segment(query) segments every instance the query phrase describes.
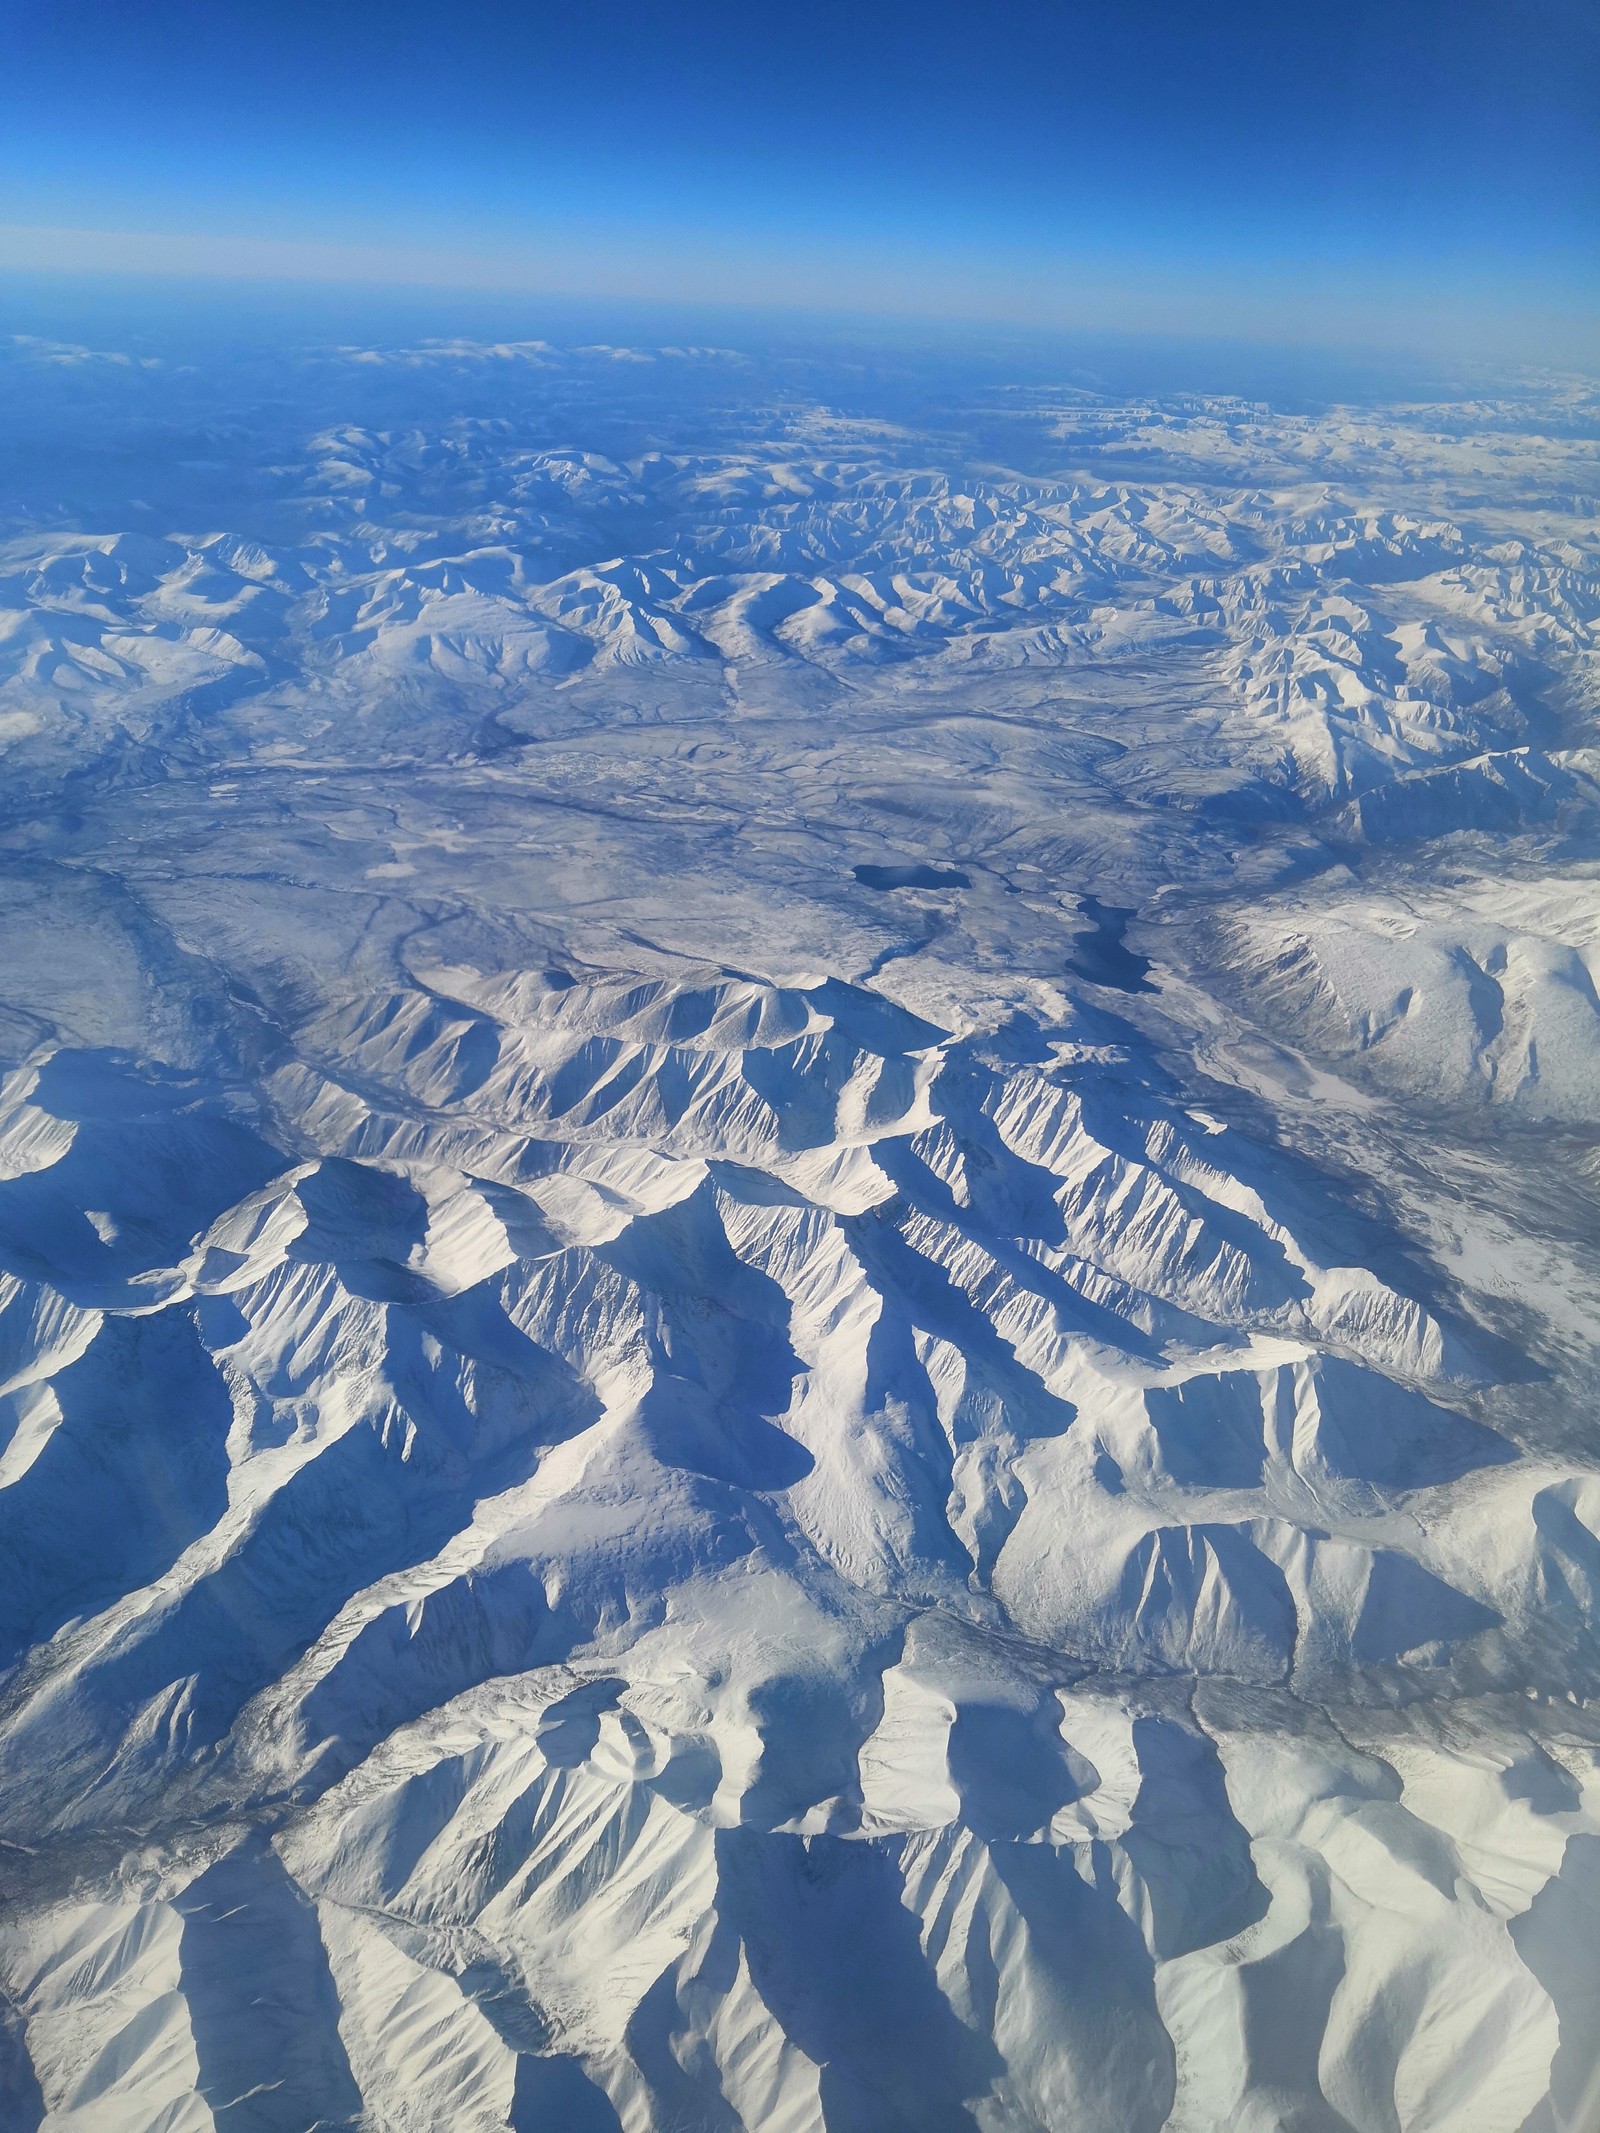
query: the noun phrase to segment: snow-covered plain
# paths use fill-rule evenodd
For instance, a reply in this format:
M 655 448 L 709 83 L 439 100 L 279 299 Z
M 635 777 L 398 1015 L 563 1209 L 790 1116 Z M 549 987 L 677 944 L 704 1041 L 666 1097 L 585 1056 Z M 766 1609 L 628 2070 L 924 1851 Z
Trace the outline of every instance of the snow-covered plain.
M 0 2120 L 21 2133 L 491 2133 L 1225 2133 L 1571 2133 L 1600 2124 L 1600 663 L 1600 393 L 1556 378 L 1454 401 L 1288 413 L 1244 401 L 970 383 L 902 361 L 435 342 L 184 363 L 25 339 L 3 352 L 10 454 L 0 571 Z

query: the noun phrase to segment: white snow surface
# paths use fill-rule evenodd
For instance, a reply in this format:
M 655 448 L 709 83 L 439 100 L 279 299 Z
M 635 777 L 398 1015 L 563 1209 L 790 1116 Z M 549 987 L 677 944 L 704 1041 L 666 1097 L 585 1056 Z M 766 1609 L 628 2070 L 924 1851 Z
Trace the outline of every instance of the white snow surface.
M 1600 394 L 1557 377 L 1451 398 L 1286 412 L 1258 402 L 991 382 L 716 350 L 451 343 L 313 350 L 212 369 L 24 339 L 0 354 L 24 454 L 0 548 L 0 2116 L 20 2133 L 1232 2133 L 1577 2133 L 1600 2125 L 1600 539 Z

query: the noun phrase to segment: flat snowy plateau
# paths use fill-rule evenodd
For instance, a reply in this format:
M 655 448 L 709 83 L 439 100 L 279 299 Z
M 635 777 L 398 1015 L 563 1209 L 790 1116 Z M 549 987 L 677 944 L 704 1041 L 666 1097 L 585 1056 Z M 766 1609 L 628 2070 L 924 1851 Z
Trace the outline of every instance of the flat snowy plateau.
M 901 359 L 448 343 L 182 357 L 18 340 L 1 350 L 0 743 L 0 2124 L 31 2133 L 1581 2133 L 1600 2127 L 1600 391 L 1526 376 L 1473 398 L 1325 409 L 986 380 Z

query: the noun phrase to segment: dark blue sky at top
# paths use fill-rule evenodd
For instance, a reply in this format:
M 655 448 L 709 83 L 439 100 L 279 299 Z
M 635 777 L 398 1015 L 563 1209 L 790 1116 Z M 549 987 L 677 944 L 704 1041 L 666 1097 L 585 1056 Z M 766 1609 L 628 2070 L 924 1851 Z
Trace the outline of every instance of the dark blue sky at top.
M 1443 322 L 1593 312 L 1600 264 L 1600 0 L 1174 5 L 1171 0 L 805 1 L 782 7 L 703 0 L 553 6 L 541 0 L 257 0 L 55 0 L 51 8 L 8 9 L 0 149 L 11 264 L 74 264 L 72 241 L 30 250 L 15 226 L 190 238 L 200 267 L 228 266 L 214 240 L 243 240 L 238 260 L 292 272 L 299 247 L 321 271 L 594 288 L 844 303 L 1066 318 L 1076 298 L 1108 320 L 1227 324 L 1226 303 L 1328 322 L 1435 306 Z

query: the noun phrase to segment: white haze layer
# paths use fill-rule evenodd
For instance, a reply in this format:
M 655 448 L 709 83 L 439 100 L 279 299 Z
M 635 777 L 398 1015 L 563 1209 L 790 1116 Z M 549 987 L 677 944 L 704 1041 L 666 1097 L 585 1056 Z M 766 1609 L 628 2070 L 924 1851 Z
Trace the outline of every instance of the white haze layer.
M 1600 1221 L 1600 709 L 1597 397 L 1554 379 L 1472 401 L 1320 411 L 983 383 L 705 351 L 435 344 L 181 365 L 24 341 L 4 357 L 15 475 L 0 546 L 0 2121 L 21 2133 L 668 2133 L 1564 2133 L 1600 2120 Z

